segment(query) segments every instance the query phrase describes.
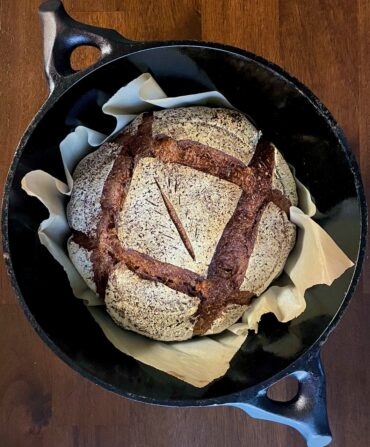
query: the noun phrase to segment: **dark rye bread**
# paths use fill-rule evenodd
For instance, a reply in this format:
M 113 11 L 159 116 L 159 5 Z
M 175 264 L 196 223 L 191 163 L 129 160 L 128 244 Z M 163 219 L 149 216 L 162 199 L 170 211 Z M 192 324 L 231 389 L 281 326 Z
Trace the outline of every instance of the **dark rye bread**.
M 73 235 L 68 244 L 70 257 L 90 288 L 104 298 L 109 315 L 121 326 L 155 339 L 167 341 L 185 340 L 195 335 L 219 333 L 238 320 L 254 296 L 262 293 L 280 272 L 295 241 L 295 228 L 287 216 L 290 205 L 297 205 L 295 182 L 285 161 L 273 145 L 259 140 L 259 133 L 243 114 L 232 110 L 190 107 L 142 114 L 112 142 L 105 144 L 80 162 L 73 175 L 75 182 L 67 212 Z

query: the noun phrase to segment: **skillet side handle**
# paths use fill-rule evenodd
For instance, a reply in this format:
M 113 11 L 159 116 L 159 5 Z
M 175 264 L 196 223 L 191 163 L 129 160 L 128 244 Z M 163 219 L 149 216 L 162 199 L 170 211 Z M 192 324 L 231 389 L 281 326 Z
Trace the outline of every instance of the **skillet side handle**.
M 293 427 L 305 438 L 308 447 L 323 447 L 329 445 L 332 439 L 328 421 L 326 403 L 325 376 L 322 366 L 319 351 L 309 357 L 299 362 L 297 366 L 297 370 L 290 374 L 298 380 L 299 388 L 296 396 L 290 402 L 279 402 L 271 400 L 267 395 L 267 389 L 262 390 L 258 395 L 248 400 L 248 403 L 231 403 L 230 405 L 241 409 L 253 418 L 266 420 L 283 424 Z
M 58 85 L 68 84 L 67 78 L 76 78 L 83 75 L 88 70 L 75 72 L 72 68 L 70 62 L 70 57 L 74 49 L 80 46 L 87 45 L 97 47 L 101 52 L 101 56 L 98 62 L 91 67 L 95 67 L 104 63 L 109 60 L 129 52 L 135 44 L 134 42 L 126 39 L 114 30 L 96 27 L 80 23 L 71 18 L 66 12 L 62 3 L 60 0 L 46 0 L 39 8 L 39 14 L 42 22 L 44 39 L 44 65 L 46 76 L 48 80 L 50 95 Z

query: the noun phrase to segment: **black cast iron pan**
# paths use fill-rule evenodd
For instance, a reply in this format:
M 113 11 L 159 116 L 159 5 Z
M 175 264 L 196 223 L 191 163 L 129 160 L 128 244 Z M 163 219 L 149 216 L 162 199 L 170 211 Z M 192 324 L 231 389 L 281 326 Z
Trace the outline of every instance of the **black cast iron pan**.
M 131 42 L 114 31 L 80 24 L 68 16 L 59 0 L 49 0 L 39 8 L 44 28 L 45 69 L 50 89 L 50 96 L 36 116 L 20 142 L 9 172 L 3 201 L 2 222 L 4 251 L 9 273 L 21 305 L 35 330 L 59 357 L 84 376 L 103 387 L 129 398 L 149 403 L 174 406 L 199 406 L 228 405 L 238 407 L 252 416 L 293 426 L 305 437 L 310 447 L 320 447 L 330 443 L 331 437 L 326 414 L 325 381 L 319 355 L 321 346 L 340 319 L 353 293 L 360 274 L 367 231 L 366 206 L 362 183 L 357 165 L 337 124 L 328 111 L 310 91 L 280 68 L 255 55 L 233 47 L 203 42 Z M 315 286 L 306 293 L 308 306 L 303 316 L 289 324 L 281 324 L 269 315 L 263 318 L 258 335 L 251 335 L 235 357 L 227 374 L 206 388 L 198 389 L 123 355 L 110 344 L 79 301 L 74 298 L 63 270 L 39 243 L 37 229 L 47 212 L 42 205 L 27 196 L 20 188 L 22 177 L 31 170 L 42 169 L 63 180 L 64 176 L 57 144 L 80 122 L 107 133 L 115 126 L 110 118 L 102 114 L 100 107 L 117 89 L 143 72 L 151 72 L 169 96 L 218 89 L 238 108 L 252 117 L 265 136 L 276 144 L 290 163 L 295 166 L 298 177 L 309 187 L 323 216 L 319 222 L 356 264 L 331 286 Z M 91 45 L 101 50 L 101 59 L 86 71 L 74 72 L 70 65 L 70 53 L 79 45 Z M 299 383 L 298 396 L 286 403 L 272 401 L 267 396 L 268 387 L 288 375 L 296 377 Z

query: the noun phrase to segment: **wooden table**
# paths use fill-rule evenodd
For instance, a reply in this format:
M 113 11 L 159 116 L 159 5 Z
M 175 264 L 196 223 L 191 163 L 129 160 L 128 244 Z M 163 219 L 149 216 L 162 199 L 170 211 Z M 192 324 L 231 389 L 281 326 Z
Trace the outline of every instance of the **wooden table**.
M 65 0 L 65 6 L 76 19 L 87 23 L 114 28 L 129 38 L 140 40 L 183 39 L 200 39 L 225 43 L 247 49 L 276 62 L 301 80 L 317 94 L 333 113 L 344 130 L 360 164 L 366 188 L 370 185 L 370 0 Z M 0 328 L 0 446 L 7 447 L 135 447 L 169 447 L 304 446 L 304 442 L 292 429 L 251 419 L 236 409 L 177 409 L 157 408 L 129 401 L 97 387 L 78 375 L 63 363 L 42 343 L 22 314 L 4 269 L 1 264 Z M 370 435 L 370 334 L 369 330 L 370 296 L 370 264 L 367 259 L 362 279 L 346 315 L 323 349 L 323 356 L 327 377 L 328 406 L 335 447 L 368 447 Z M 42 68 L 42 44 L 37 9 L 41 0 L 0 0 L 0 53 L 1 131 L 0 174 L 3 183 L 17 143 L 27 125 L 46 97 L 47 91 Z M 74 57 L 74 66 L 82 66 L 90 62 L 93 55 L 79 51 Z

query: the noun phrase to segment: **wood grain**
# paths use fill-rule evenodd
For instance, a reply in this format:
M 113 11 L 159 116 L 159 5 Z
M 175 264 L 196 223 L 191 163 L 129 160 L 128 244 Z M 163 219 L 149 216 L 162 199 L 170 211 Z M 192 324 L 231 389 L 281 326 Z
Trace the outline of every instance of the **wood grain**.
M 116 29 L 128 38 L 135 40 L 200 39 L 227 43 L 255 52 L 281 65 L 310 87 L 331 110 L 346 134 L 360 163 L 366 190 L 370 187 L 370 4 L 368 0 L 196 0 L 66 0 L 65 5 L 76 19 L 92 24 Z M 0 289 L 0 447 L 119 447 L 123 446 L 170 447 L 304 446 L 303 441 L 293 430 L 265 422 L 252 420 L 237 410 L 228 408 L 208 409 L 172 409 L 147 406 L 121 398 L 95 386 L 76 374 L 51 353 L 33 331 L 20 310 L 1 263 Z M 322 350 L 327 377 L 328 406 L 335 447 L 367 447 L 370 437 L 369 411 L 370 393 L 370 339 L 368 317 L 370 310 L 370 263 L 367 257 L 362 281 L 343 320 Z M 17 143 L 29 122 L 47 96 L 47 90 L 42 71 L 41 36 L 37 14 L 38 0 L 16 1 L 0 0 L 0 118 L 2 149 L 0 153 L 0 177 L 3 185 Z M 80 53 L 77 57 L 82 65 L 90 62 L 92 55 Z M 278 396 L 287 392 L 287 386 L 281 384 Z

